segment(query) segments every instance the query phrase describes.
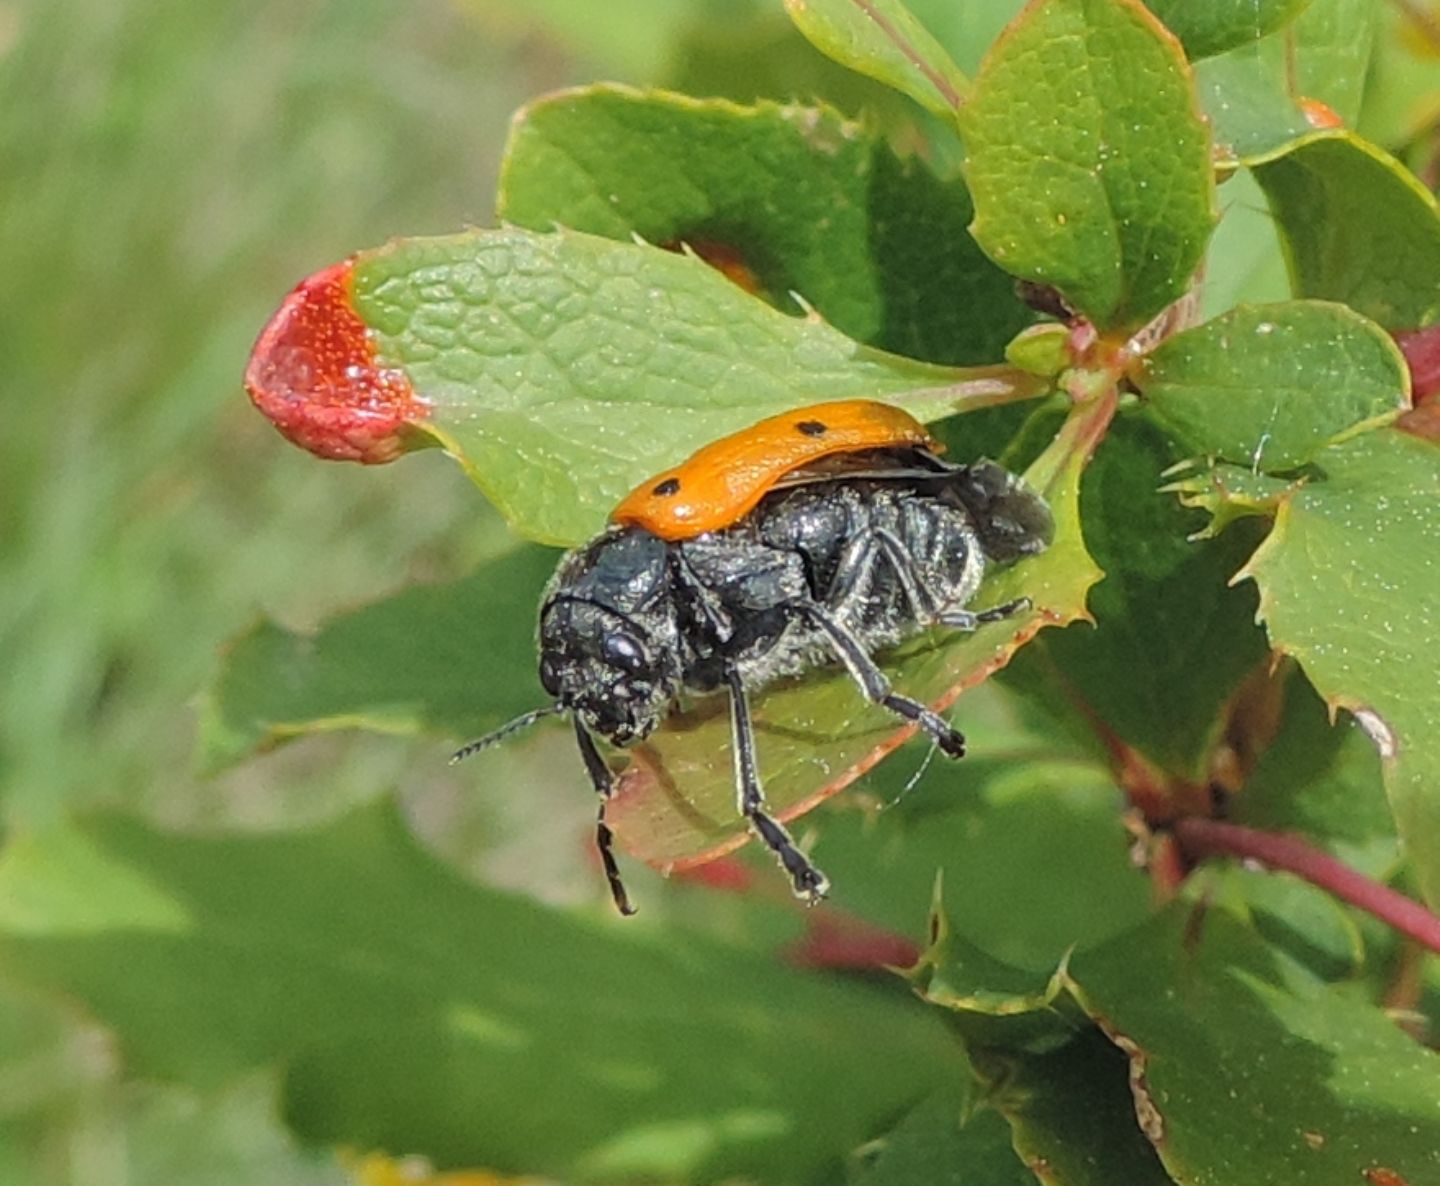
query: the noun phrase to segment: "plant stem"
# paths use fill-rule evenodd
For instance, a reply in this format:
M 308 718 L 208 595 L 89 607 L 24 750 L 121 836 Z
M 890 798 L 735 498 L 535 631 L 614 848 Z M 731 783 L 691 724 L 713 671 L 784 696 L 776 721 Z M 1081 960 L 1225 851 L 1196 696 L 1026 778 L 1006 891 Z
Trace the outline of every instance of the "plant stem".
M 1440 954 L 1440 919 L 1419 903 L 1362 874 L 1296 836 L 1263 831 L 1200 817 L 1186 817 L 1173 824 L 1173 832 L 1188 855 L 1195 859 L 1210 855 L 1228 855 L 1257 861 L 1269 868 L 1287 870 L 1378 919 L 1433 951 Z

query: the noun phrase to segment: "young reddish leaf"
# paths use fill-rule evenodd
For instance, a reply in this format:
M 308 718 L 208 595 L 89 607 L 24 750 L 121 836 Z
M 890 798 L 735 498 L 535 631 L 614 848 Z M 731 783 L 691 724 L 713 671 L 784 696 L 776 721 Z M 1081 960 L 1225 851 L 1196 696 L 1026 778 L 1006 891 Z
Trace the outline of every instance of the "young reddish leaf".
M 1410 373 L 1413 401 L 1415 407 L 1427 402 L 1440 393 L 1440 326 L 1432 326 L 1422 329 L 1396 331 L 1393 336 L 1405 360 Z
M 1411 377 L 1413 406 L 1397 423 L 1397 427 L 1414 435 L 1440 443 L 1440 387 L 1440 325 L 1423 329 L 1395 332 L 1394 337 L 1406 361 Z
M 374 337 L 354 307 L 353 260 L 328 267 L 301 282 L 271 319 L 255 344 L 244 380 L 254 405 L 291 441 L 324 459 L 382 463 L 394 460 L 408 448 L 421 447 L 429 441 L 410 430 L 430 413 L 427 404 L 416 396 L 403 370 L 379 363 Z
M 920 947 L 908 938 L 855 917 L 832 910 L 807 915 L 805 936 L 787 950 L 788 961 L 801 967 L 864 970 L 911 967 L 921 955 Z

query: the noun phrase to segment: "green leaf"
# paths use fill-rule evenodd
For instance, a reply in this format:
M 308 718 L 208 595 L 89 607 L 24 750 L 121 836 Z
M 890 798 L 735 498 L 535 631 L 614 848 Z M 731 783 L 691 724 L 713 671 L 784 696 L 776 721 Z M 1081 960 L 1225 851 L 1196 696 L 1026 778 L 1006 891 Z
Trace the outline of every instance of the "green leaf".
M 974 373 L 923 364 L 862 347 L 816 318 L 789 318 L 757 300 L 694 258 L 571 232 L 540 235 L 509 227 L 438 238 L 401 240 L 354 258 L 353 302 L 385 365 L 400 368 L 430 413 L 416 424 L 452 453 L 518 532 L 542 542 L 576 544 L 601 529 L 610 510 L 636 483 L 701 445 L 787 408 L 828 399 L 930 393 L 930 415 L 945 414 L 949 385 Z
M 1286 680 L 1282 715 L 1276 731 L 1240 791 L 1230 799 L 1229 815 L 1235 822 L 1267 830 L 1298 832 L 1370 876 L 1384 878 L 1398 858 L 1395 825 L 1386 801 L 1381 765 L 1373 744 L 1352 717 L 1347 715 L 1332 723 L 1321 700 L 1307 680 L 1297 674 Z
M 956 4 L 949 0 L 909 0 L 909 8 L 934 35 L 953 59 L 969 74 L 973 74 L 991 45 L 1024 6 L 1025 0 L 987 0 L 982 4 Z
M 1290 29 L 1293 75 L 1299 96 L 1323 102 L 1348 124 L 1353 124 L 1359 115 L 1380 7 L 1371 0 L 1313 0 Z
M 1392 988 L 1396 953 L 1401 944 L 1396 933 L 1377 920 L 1354 909 L 1322 889 L 1287 872 L 1248 867 L 1241 861 L 1211 860 L 1183 889 L 1187 900 L 1225 908 L 1252 927 L 1255 933 L 1318 979 L 1330 983 L 1347 983 L 1360 999 L 1379 1000 Z
M 920 160 L 900 160 L 874 130 L 845 120 L 830 109 L 762 103 L 752 107 L 667 93 L 598 85 L 543 98 L 521 111 L 513 126 L 501 176 L 500 216 L 536 231 L 559 225 L 628 242 L 635 236 L 656 244 L 690 243 L 704 255 L 722 252 L 747 269 L 770 302 L 795 313 L 796 293 L 842 333 L 871 345 L 931 361 L 962 364 L 998 361 L 1008 340 L 1034 318 L 1014 292 L 1013 280 L 985 257 L 966 229 L 974 211 L 962 180 L 937 178 Z
M 1434 321 L 1440 311 L 1440 215 L 1434 198 L 1405 167 L 1378 148 L 1347 132 L 1317 134 L 1277 159 L 1256 166 L 1254 173 L 1267 197 L 1284 243 L 1296 295 L 1343 302 L 1388 329 L 1412 328 Z
M 1273 477 L 1254 468 L 1223 464 L 1207 469 L 1196 469 L 1196 459 L 1189 459 L 1172 471 L 1176 479 L 1161 489 L 1177 494 L 1183 505 L 1204 510 L 1212 516 L 1210 522 L 1194 534 L 1195 539 L 1214 538 L 1233 522 L 1258 517 L 1273 517 L 1282 502 L 1305 480 L 1305 476 Z
M 1237 305 L 1274 303 L 1291 298 L 1291 288 L 1278 232 L 1263 195 L 1249 169 L 1241 169 L 1230 173 L 1219 190 L 1222 218 L 1209 244 L 1201 289 L 1200 319 L 1205 320 L 1224 314 Z
M 1138 1127 L 1124 1057 L 1097 1032 L 1091 1029 L 1052 1053 L 1024 1055 L 1002 1050 L 976 1051 L 977 1070 L 991 1085 L 988 1100 L 1012 1125 L 1015 1150 L 1048 1186 L 1170 1186 L 1172 1181 Z
M 983 1186 L 1033 1186 L 1034 1180 L 1012 1148 L 1009 1129 L 998 1113 L 988 1109 L 972 1109 L 962 1094 L 942 1091 L 917 1105 L 892 1131 L 861 1150 L 847 1178 L 847 1186 Z
M 936 114 L 883 82 L 854 71 L 816 49 L 775 0 L 733 0 L 725 5 L 707 5 L 703 24 L 697 23 L 672 51 L 667 70 L 640 76 L 645 81 L 663 80 L 665 86 L 688 95 L 724 98 L 747 104 L 765 100 L 824 102 L 846 112 L 864 113 L 865 124 L 907 152 L 916 150 L 939 172 L 947 176 L 964 156 L 950 108 Z M 1023 0 L 988 0 L 982 5 L 958 5 L 946 0 L 909 0 L 908 8 L 966 75 L 973 75 L 985 51 L 1023 4 Z M 612 78 L 614 73 L 593 72 L 593 76 Z
M 1301 104 L 1303 100 L 1323 102 L 1345 123 L 1357 118 L 1372 43 L 1377 6 L 1370 0 L 1314 0 L 1288 28 L 1197 64 L 1196 73 L 1202 103 L 1213 124 L 1216 145 L 1245 164 L 1278 154 L 1315 130 Z
M 851 69 L 895 88 L 938 115 L 949 116 L 963 103 L 971 84 L 935 39 L 900 0 L 785 0 L 785 9 L 801 33 L 823 53 Z
M 1339 435 L 1384 423 L 1409 407 L 1409 378 L 1405 363 L 1392 339 L 1375 325 L 1343 305 L 1300 301 L 1262 306 L 1245 306 L 1165 341 L 1133 375 L 1153 417 L 1198 453 L 1273 472 L 1297 468 Z
M 1440 1180 L 1440 1056 L 1410 1039 L 1379 1010 L 1345 992 L 1323 986 L 1266 945 L 1225 910 L 1177 904 L 1146 925 L 1104 946 L 1075 956 L 1064 974 L 1074 997 L 1130 1059 L 1130 1076 L 1140 1122 L 1170 1174 L 1181 1183 L 1362 1183 L 1367 1169 L 1383 1166 L 1410 1184 Z
M 331 1154 L 301 1151 L 292 1135 L 283 1128 L 277 1110 L 275 1074 L 250 1075 L 217 1091 L 203 1093 L 171 1085 L 129 1083 L 113 1091 L 113 1100 L 88 1100 L 81 1113 L 92 1130 L 75 1133 L 75 1143 L 98 1142 L 111 1149 L 117 1133 L 124 1134 L 124 1165 L 129 1181 L 158 1186 L 356 1186 L 353 1179 Z
M 1287 48 L 1294 34 L 1274 35 L 1197 63 L 1195 67 L 1196 86 L 1202 107 L 1211 120 L 1218 158 L 1245 163 L 1283 148 L 1314 131 L 1291 91 L 1286 73 Z
M 1227 51 L 1254 41 L 1283 27 L 1308 7 L 1312 0 L 1214 0 L 1201 4 L 1188 0 L 1149 0 L 1148 7 L 1181 41 L 1189 58 L 1193 61 Z
M 966 732 L 969 752 L 961 765 L 931 760 L 921 781 L 905 790 L 924 749 L 918 746 L 882 766 L 863 784 L 870 794 L 896 805 L 878 812 L 832 811 L 819 818 L 812 856 L 832 879 L 834 905 L 909 936 L 922 938 L 930 906 L 941 907 L 951 930 L 995 959 L 1047 975 L 1071 947 L 1095 943 L 1140 921 L 1150 911 L 1149 888 L 1133 866 L 1120 795 L 1107 769 L 1065 753 L 1054 733 L 994 727 L 990 701 L 1014 713 L 1014 697 L 991 681 L 965 695 L 957 719 Z M 1055 878 L 1035 878 L 1037 867 L 1055 871 Z
M 1086 594 L 1099 575 L 1081 540 L 1077 510 L 1079 480 L 1085 457 L 1109 420 L 1109 409 L 1097 403 L 1075 410 L 1050 448 L 1026 473 L 1032 487 L 1046 495 L 1056 522 L 1056 540 L 1046 552 L 988 578 L 973 603 L 978 606 L 997 605 L 1026 594 L 1034 608 L 968 635 L 916 638 L 885 659 L 897 690 L 945 711 L 964 689 L 979 683 L 1039 629 L 1083 617 Z M 698 701 L 691 710 L 673 715 L 662 730 L 628 751 L 631 760 L 607 815 L 627 850 L 662 869 L 683 868 L 708 861 L 743 844 L 749 834 L 736 809 L 727 704 L 719 695 Z M 759 741 L 759 762 L 770 807 L 781 819 L 793 819 L 839 791 L 895 749 L 914 729 L 896 729 L 891 714 L 867 703 L 844 670 L 831 667 L 771 686 L 757 697 L 752 709 Z
M 1440 718 L 1440 676 L 1434 643 L 1440 628 L 1440 524 L 1434 511 L 1440 494 L 1440 448 L 1399 431 L 1384 428 L 1329 448 L 1315 460 L 1324 478 L 1298 486 L 1281 500 L 1273 531 L 1236 579 L 1253 578 L 1261 593 L 1260 612 L 1274 645 L 1296 657 L 1328 704 L 1352 711 L 1380 750 L 1390 799 L 1402 839 L 1429 902 L 1440 903 L 1440 739 L 1434 725 Z
M 1210 756 L 1224 724 L 1225 709 L 1240 682 L 1267 657 L 1265 634 L 1254 625 L 1256 600 L 1252 591 L 1227 587 L 1233 574 L 1253 549 L 1258 533 L 1253 525 L 1222 540 L 1203 542 L 1189 538 L 1204 521 L 1155 493 L 1176 457 L 1173 447 L 1139 415 L 1118 418 L 1086 473 L 1079 507 L 1087 541 L 1106 577 L 1092 592 L 1089 603 L 1097 626 L 1047 633 L 1024 651 L 1002 680 L 1045 707 L 1054 719 L 1134 750 L 1183 784 L 1202 785 L 1208 779 Z
M 1046 0 L 1028 7 L 986 57 L 973 98 L 959 116 L 969 155 L 966 172 L 977 208 L 974 235 L 995 261 L 1016 275 L 1058 287 L 1071 304 L 1103 328 L 1140 326 L 1186 290 L 1215 219 L 1209 136 L 1195 101 L 1189 69 L 1176 43 L 1136 0 Z
M 938 910 L 932 920 L 932 941 L 909 974 L 918 994 L 925 1000 L 951 1012 L 957 1028 L 973 1046 L 1002 1046 L 1012 1049 L 1048 1050 L 1065 1043 L 1076 1033 L 1079 1022 L 1065 1007 L 1060 980 L 1054 973 L 1017 968 L 997 958 L 958 931 L 952 930 L 943 910 Z
M 199 741 L 205 767 L 213 773 L 259 749 L 268 749 L 301 735 L 353 727 L 403 735 L 429 731 L 457 738 L 483 731 L 545 701 L 535 673 L 534 621 L 543 587 L 553 571 L 558 556 L 547 549 L 523 547 L 487 563 L 462 579 L 434 586 L 421 586 L 331 618 L 315 633 L 295 633 L 264 620 L 232 643 L 203 702 Z
M 917 1099 L 965 1080 L 967 1066 L 936 1015 L 879 988 L 821 979 L 715 943 L 569 916 L 465 882 L 418 849 L 392 810 L 364 809 L 320 830 L 277 835 L 201 839 L 167 834 L 115 816 L 12 843 L 0 863 L 0 967 L 23 983 L 79 1002 L 115 1029 L 136 1073 L 206 1085 L 275 1061 L 289 1067 L 285 1103 L 289 1122 L 309 1141 L 422 1153 L 442 1165 L 481 1165 L 578 1181 L 772 1178 L 778 1164 L 797 1182 L 816 1178 Z

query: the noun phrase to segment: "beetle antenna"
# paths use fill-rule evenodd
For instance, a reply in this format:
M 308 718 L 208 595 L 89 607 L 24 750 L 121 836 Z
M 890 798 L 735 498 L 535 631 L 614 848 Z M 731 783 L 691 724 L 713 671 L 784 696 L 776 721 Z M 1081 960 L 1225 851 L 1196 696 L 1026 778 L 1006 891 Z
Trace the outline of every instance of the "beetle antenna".
M 909 794 L 925 775 L 939 749 L 939 744 L 932 739 L 930 746 L 922 762 L 892 800 L 882 804 L 878 810 L 882 812 L 892 810 Z
M 453 753 L 450 759 L 450 764 L 455 764 L 496 743 L 546 717 L 559 714 L 564 710 L 560 704 L 551 704 L 525 713 L 490 733 L 468 743 Z

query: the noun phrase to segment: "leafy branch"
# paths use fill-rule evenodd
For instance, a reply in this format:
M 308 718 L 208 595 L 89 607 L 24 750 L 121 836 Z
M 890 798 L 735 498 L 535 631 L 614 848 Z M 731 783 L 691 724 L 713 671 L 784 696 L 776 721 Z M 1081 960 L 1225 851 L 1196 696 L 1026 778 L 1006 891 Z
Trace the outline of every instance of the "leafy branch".
M 1434 952 L 1440 953 L 1440 918 L 1417 902 L 1354 869 L 1298 836 L 1273 833 L 1222 821 L 1192 816 L 1177 820 L 1171 827 L 1185 853 L 1195 861 L 1211 856 L 1231 856 L 1295 874 L 1345 902 L 1369 914 Z

